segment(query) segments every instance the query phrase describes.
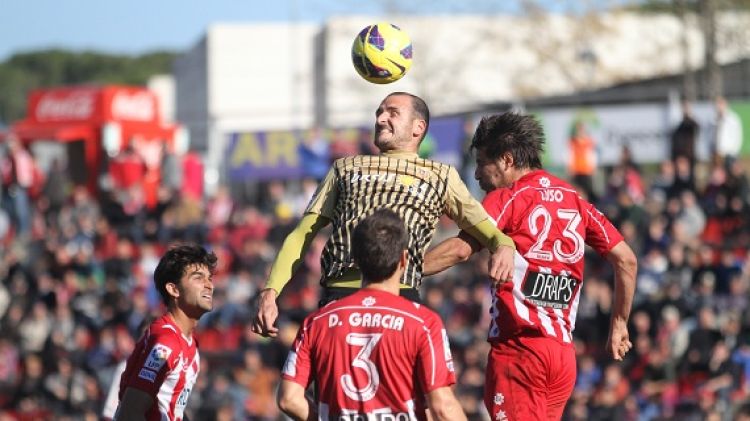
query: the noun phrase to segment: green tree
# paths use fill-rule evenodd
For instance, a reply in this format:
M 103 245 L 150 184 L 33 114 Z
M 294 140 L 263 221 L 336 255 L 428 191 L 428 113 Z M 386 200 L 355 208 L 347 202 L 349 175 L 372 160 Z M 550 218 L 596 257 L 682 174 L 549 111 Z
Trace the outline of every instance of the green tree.
M 8 124 L 25 116 L 27 95 L 32 89 L 64 85 L 91 84 L 117 84 L 144 85 L 152 75 L 170 73 L 176 53 L 165 51 L 154 52 L 137 56 L 114 55 L 96 52 L 74 52 L 56 49 L 15 54 L 0 64 L 0 122 Z

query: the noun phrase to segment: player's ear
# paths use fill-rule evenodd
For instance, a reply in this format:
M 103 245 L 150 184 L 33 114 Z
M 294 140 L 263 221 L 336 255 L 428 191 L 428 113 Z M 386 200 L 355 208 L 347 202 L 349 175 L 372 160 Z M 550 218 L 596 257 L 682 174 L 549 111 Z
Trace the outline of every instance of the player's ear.
M 171 282 L 167 282 L 165 286 L 165 288 L 168 294 L 169 295 L 173 298 L 178 298 L 180 295 L 179 289 L 176 283 Z
M 408 258 L 408 252 L 406 249 L 402 251 L 399 262 L 399 267 L 401 267 L 405 268 L 407 264 Z
M 513 155 L 509 152 L 506 152 L 503 156 L 502 158 L 508 168 L 513 167 L 515 162 L 514 159 Z
M 412 124 L 412 128 L 413 136 L 417 138 L 422 138 L 425 133 L 426 127 L 427 125 L 425 120 L 419 118 L 415 118 Z

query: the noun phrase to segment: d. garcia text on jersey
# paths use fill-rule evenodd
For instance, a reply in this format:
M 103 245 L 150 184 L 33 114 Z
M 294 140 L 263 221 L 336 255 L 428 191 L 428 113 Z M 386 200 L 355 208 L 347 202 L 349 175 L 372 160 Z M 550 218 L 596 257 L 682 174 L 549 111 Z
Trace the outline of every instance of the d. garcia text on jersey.
M 535 305 L 555 309 L 568 309 L 578 287 L 580 283 L 580 281 L 572 277 L 560 274 L 558 275 L 529 271 L 525 279 L 522 287 L 522 291 L 526 298 L 528 300 Z

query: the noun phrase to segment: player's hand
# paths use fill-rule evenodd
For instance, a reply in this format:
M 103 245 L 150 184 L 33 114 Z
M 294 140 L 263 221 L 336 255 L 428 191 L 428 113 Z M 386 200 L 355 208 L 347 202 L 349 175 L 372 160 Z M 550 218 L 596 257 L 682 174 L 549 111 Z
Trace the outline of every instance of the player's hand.
M 621 319 L 613 320 L 610 330 L 609 336 L 606 347 L 608 354 L 616 361 L 622 361 L 626 354 L 633 346 L 629 338 L 629 334 L 627 328 L 627 322 Z
M 508 246 L 500 246 L 495 252 L 490 255 L 488 266 L 488 273 L 490 277 L 495 285 L 504 283 L 512 280 L 514 269 L 514 261 L 515 249 Z
M 255 333 L 267 337 L 276 337 L 278 334 L 278 328 L 274 326 L 278 316 L 278 308 L 276 304 L 277 292 L 270 288 L 268 288 L 261 291 L 258 298 L 256 314 L 253 318 L 251 329 Z

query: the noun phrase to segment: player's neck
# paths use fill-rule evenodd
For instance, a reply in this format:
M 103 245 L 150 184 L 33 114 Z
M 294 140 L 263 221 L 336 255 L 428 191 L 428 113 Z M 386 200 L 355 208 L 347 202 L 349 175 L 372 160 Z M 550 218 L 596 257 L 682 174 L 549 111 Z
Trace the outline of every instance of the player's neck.
M 399 295 L 400 291 L 399 292 L 400 287 L 397 279 L 390 279 L 381 282 L 373 283 L 366 283 L 363 288 L 366 289 L 373 289 L 389 293 L 395 295 Z
M 418 154 L 419 146 L 419 142 L 405 142 L 386 149 L 380 149 L 380 154 L 392 154 L 407 153 Z
M 198 320 L 194 319 L 189 316 L 178 307 L 168 309 L 168 313 L 172 318 L 180 330 L 183 335 L 189 338 L 191 337 L 194 330 L 197 325 Z
M 516 182 L 523 177 L 535 170 L 534 168 L 520 168 L 522 169 L 515 168 L 511 174 L 511 184 Z

